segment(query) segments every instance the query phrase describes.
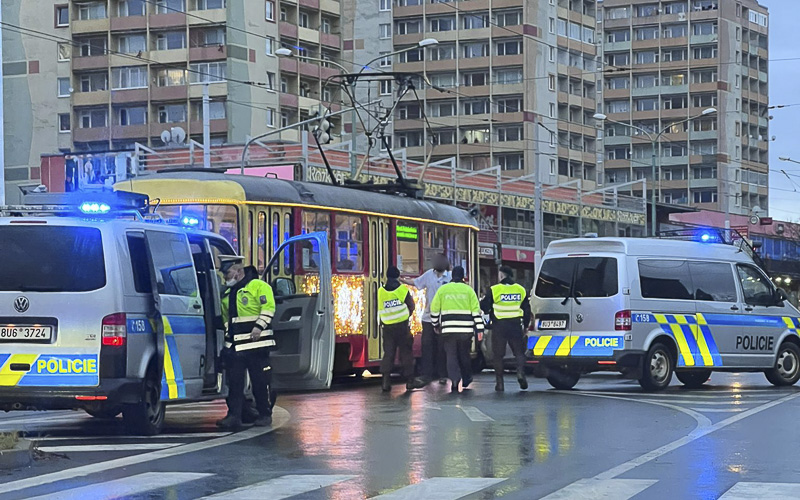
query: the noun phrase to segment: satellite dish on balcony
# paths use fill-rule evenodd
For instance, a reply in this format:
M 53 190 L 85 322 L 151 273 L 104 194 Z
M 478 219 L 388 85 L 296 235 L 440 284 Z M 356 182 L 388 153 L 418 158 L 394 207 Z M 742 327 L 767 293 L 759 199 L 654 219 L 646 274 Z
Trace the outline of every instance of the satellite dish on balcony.
M 173 127 L 169 130 L 165 130 L 161 133 L 160 137 L 162 141 L 165 145 L 179 145 L 183 144 L 186 139 L 186 131 L 181 127 Z

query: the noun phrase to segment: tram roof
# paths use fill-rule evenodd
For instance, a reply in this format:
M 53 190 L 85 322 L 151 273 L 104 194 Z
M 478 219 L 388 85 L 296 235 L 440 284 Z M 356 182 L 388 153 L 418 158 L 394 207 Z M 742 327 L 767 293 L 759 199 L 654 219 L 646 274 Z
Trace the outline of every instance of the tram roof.
M 153 181 L 180 181 L 209 183 L 213 182 L 238 184 L 244 193 L 242 199 L 236 201 L 258 202 L 293 205 L 317 206 L 321 208 L 340 209 L 351 211 L 372 213 L 414 219 L 421 219 L 445 223 L 477 227 L 476 221 L 466 211 L 453 206 L 434 202 L 325 184 L 213 172 L 164 172 L 144 175 L 135 179 L 118 183 L 114 188 L 126 191 L 137 191 L 137 187 L 144 188 Z M 180 199 L 187 203 L 193 196 L 171 190 L 168 199 L 162 199 L 166 203 L 172 202 L 171 198 Z M 154 199 L 153 193 L 147 193 Z

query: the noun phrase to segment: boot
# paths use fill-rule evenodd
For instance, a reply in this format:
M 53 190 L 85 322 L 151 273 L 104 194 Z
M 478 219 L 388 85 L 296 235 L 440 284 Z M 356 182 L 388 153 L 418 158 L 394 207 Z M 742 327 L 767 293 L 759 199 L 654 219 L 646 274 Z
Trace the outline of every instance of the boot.
M 221 428 L 226 430 L 235 431 L 241 429 L 243 426 L 241 418 L 230 414 L 229 413 L 226 417 L 216 422 L 216 425 Z
M 496 382 L 495 391 L 498 392 L 504 392 L 504 380 L 503 375 L 496 375 Z
M 387 374 L 382 376 L 382 392 L 389 392 L 391 389 L 391 383 L 390 376 Z
M 255 419 L 253 423 L 257 427 L 267 427 L 272 425 L 272 415 L 268 414 L 264 415 L 259 415 L 257 419 Z
M 524 373 L 522 373 L 517 375 L 517 379 L 521 390 L 527 390 L 528 388 L 528 382 L 526 377 Z
M 245 404 L 242 413 L 242 418 L 241 416 L 242 423 L 247 424 L 251 424 L 255 422 L 259 417 L 259 412 L 254 408 L 248 404 Z

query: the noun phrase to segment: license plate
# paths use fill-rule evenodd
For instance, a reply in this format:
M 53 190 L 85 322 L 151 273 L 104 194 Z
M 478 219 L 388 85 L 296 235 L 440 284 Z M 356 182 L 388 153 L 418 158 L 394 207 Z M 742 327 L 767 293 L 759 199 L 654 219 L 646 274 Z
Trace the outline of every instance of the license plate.
M 27 341 L 50 340 L 52 336 L 52 326 L 26 325 L 0 325 L 0 341 Z
M 567 320 L 538 320 L 538 330 L 561 330 L 566 329 L 567 324 Z

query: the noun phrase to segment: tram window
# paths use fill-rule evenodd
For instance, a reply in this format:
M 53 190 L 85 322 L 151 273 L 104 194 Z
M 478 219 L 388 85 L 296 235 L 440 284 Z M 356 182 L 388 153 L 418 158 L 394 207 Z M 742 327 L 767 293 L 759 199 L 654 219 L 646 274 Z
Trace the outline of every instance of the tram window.
M 287 241 L 290 237 L 291 231 L 291 214 L 287 212 L 284 216 L 283 241 Z M 289 252 L 285 252 L 284 259 L 284 268 L 285 274 L 291 274 L 291 261 Z
M 315 211 L 303 211 L 301 233 L 303 234 L 315 232 L 325 232 L 329 234 L 330 216 L 328 213 Z M 311 241 L 306 241 L 302 248 L 302 253 L 300 256 L 300 267 L 306 272 L 318 272 L 320 258 L 318 244 L 316 240 Z
M 183 218 L 188 216 L 197 218 L 200 222 L 198 229 L 214 232 L 225 238 L 233 247 L 236 252 L 240 253 L 240 248 L 238 236 L 238 212 L 236 206 L 226 205 L 171 205 L 169 206 L 160 206 L 157 213 L 166 221 L 172 223 L 180 223 Z
M 424 268 L 429 270 L 433 265 L 433 261 L 435 256 L 444 252 L 444 229 L 443 227 L 430 224 L 424 224 L 423 245 L 423 254 Z
M 361 217 L 355 216 L 339 215 L 335 215 L 335 252 L 336 270 L 340 272 L 357 272 L 359 273 L 363 271 L 363 229 Z
M 463 266 L 465 270 L 469 273 L 469 267 L 467 264 L 468 257 L 467 230 L 459 228 L 447 228 L 447 250 L 446 254 L 452 266 Z
M 396 235 L 397 261 L 397 266 L 403 274 L 419 275 L 420 269 L 419 225 L 402 221 L 396 223 L 395 227 Z
M 258 233 L 257 238 L 257 267 L 259 274 L 263 274 L 266 268 L 267 229 L 266 227 L 267 221 L 265 212 L 259 212 L 257 226 Z
M 276 252 L 281 242 L 280 231 L 280 216 L 278 213 L 274 213 L 272 223 L 272 255 Z

